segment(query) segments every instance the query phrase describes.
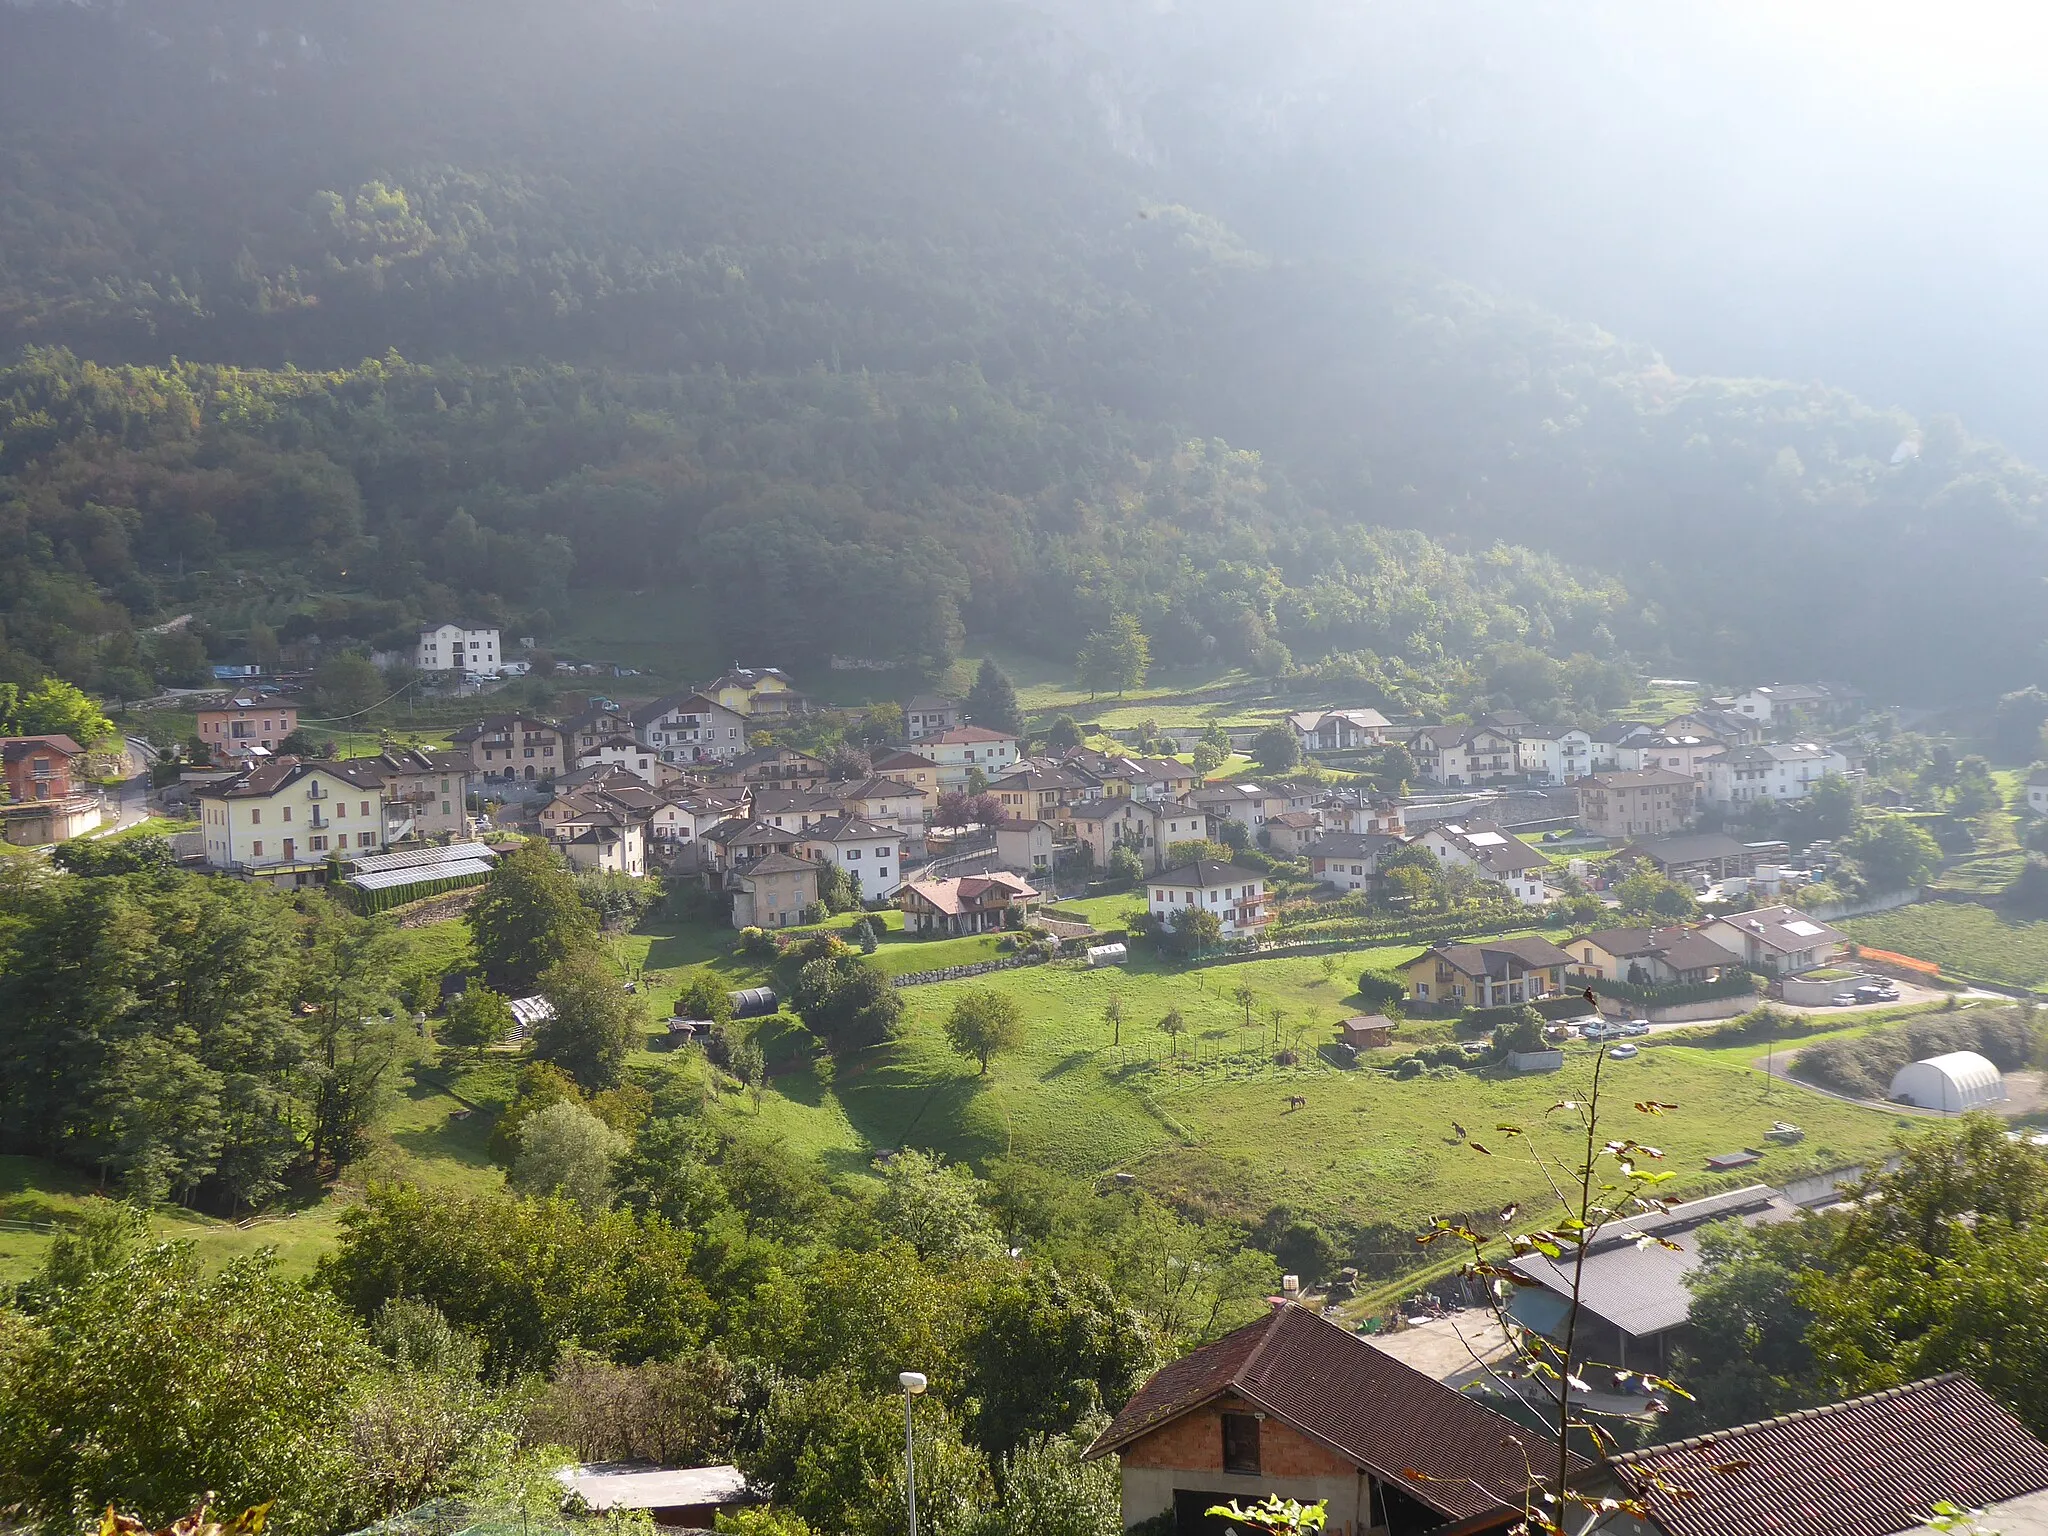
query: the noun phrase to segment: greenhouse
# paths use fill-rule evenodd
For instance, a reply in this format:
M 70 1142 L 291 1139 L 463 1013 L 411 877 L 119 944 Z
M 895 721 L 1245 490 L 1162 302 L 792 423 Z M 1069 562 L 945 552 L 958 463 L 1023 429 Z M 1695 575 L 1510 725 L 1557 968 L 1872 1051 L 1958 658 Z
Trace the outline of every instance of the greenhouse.
M 365 856 L 354 861 L 345 885 L 357 910 L 370 914 L 484 882 L 495 867 L 496 856 L 486 844 L 470 842 Z
M 1905 1065 L 1894 1075 L 1889 1094 L 1890 1100 L 1957 1115 L 2004 1101 L 2007 1096 L 2001 1073 L 1989 1060 L 1973 1051 L 1952 1052 Z

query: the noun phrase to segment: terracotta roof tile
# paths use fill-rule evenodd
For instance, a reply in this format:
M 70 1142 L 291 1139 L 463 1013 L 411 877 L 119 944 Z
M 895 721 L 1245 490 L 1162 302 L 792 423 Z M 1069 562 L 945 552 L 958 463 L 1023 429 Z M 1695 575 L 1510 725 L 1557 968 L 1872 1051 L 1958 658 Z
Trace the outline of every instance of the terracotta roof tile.
M 1937 1500 L 1976 1508 L 2048 1488 L 2048 1447 L 1966 1376 L 1953 1373 L 1852 1400 L 1614 1457 L 1608 1465 L 1641 1490 L 1659 1527 L 1671 1536 L 1728 1536 L 1764 1530 L 1779 1536 L 1890 1536 L 1922 1527 Z M 1689 1497 L 1658 1490 L 1653 1480 L 1684 1488 Z M 1743 1463 L 1723 1473 L 1711 1469 Z

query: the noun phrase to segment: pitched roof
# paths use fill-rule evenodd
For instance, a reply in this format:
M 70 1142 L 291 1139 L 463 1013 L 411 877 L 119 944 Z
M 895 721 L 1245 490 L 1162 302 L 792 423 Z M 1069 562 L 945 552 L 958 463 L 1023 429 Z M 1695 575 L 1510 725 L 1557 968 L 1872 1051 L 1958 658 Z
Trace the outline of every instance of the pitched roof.
M 1828 943 L 1845 943 L 1848 935 L 1792 907 L 1780 905 L 1731 915 L 1717 920 L 1739 930 L 1747 936 L 1781 952 L 1799 952 Z
M 1724 833 L 1706 832 L 1633 842 L 1621 850 L 1621 856 L 1647 858 L 1659 864 L 1689 863 L 1696 860 L 1746 857 L 1749 851 L 1746 845 Z
M 805 841 L 836 842 L 863 842 L 877 840 L 893 840 L 899 835 L 895 830 L 859 816 L 845 815 L 821 821 L 803 833 Z
M 474 742 L 482 736 L 508 730 L 515 725 L 522 725 L 529 731 L 543 730 L 558 732 L 564 728 L 555 722 L 536 716 L 524 714 L 502 714 L 487 717 L 471 724 L 460 727 L 451 733 L 451 741 L 460 744 Z
M 771 852 L 744 865 L 736 873 L 746 876 L 809 872 L 814 874 L 819 871 L 820 866 L 810 861 L 780 852 Z
M 906 713 L 956 711 L 962 706 L 959 700 L 928 693 L 914 696 L 903 706 Z
M 878 774 L 885 774 L 896 769 L 915 769 L 920 768 L 934 770 L 939 766 L 934 761 L 915 752 L 905 750 L 891 753 L 884 757 L 874 759 L 871 765 Z
M 1548 1453 L 1543 1441 L 1471 1398 L 1443 1385 L 1306 1309 L 1290 1304 L 1159 1370 L 1145 1383 L 1085 1453 L 1092 1459 L 1117 1450 L 1227 1392 L 1250 1402 L 1455 1521 L 1485 1515 L 1511 1500 L 1517 1506 L 1529 1482 L 1529 1462 Z
M 1784 1536 L 1889 1536 L 1922 1528 L 1937 1500 L 1976 1508 L 2048 1489 L 2048 1447 L 1967 1377 L 1955 1372 L 1843 1402 L 1612 1457 L 1607 1465 L 1637 1488 L 1658 1526 L 1670 1536 L 1725 1536 L 1766 1530 Z M 1656 1486 L 1659 1481 L 1687 1490 L 1679 1497 Z
M 287 755 L 262 761 L 227 780 L 201 787 L 195 793 L 202 798 L 264 798 L 316 773 L 324 773 L 356 788 L 382 790 L 384 782 L 383 772 L 376 759 L 303 760 L 295 756 Z
M 635 724 L 646 725 L 673 713 L 682 712 L 707 714 L 715 710 L 731 716 L 734 712 L 698 691 L 688 690 L 671 694 L 634 708 L 628 714 Z
M 1620 771 L 1605 771 L 1585 776 L 1580 782 L 1611 789 L 1621 788 L 1667 786 L 1692 786 L 1695 782 L 1692 778 L 1669 770 L 1652 768 Z
M 1536 935 L 1521 938 L 1491 939 L 1468 943 L 1438 944 L 1425 951 L 1417 959 L 1436 955 L 1467 975 L 1485 975 L 1500 979 L 1508 976 L 1510 959 L 1524 969 L 1545 968 L 1570 964 L 1573 957 L 1552 942 Z
M 1369 833 L 1327 832 L 1304 850 L 1306 856 L 1312 858 L 1374 858 L 1390 847 L 1400 846 L 1404 840 L 1391 834 Z
M 914 894 L 943 914 L 958 915 L 966 911 L 970 902 L 994 891 L 1006 892 L 1013 900 L 1036 898 L 1040 893 L 1023 878 L 1006 871 L 993 871 L 988 873 L 937 879 L 920 878 L 906 883 L 899 894 Z
M 1613 957 L 1624 958 L 1651 953 L 1658 948 L 1652 929 L 1638 927 L 1626 927 L 1591 931 L 1577 936 L 1569 942 L 1588 942 Z
M 1052 791 L 1081 789 L 1087 787 L 1086 781 L 1075 774 L 1064 770 L 1025 766 L 994 780 L 988 787 L 992 790 L 1032 791 L 1047 790 Z
M 69 756 L 80 755 L 84 749 L 72 738 L 64 733 L 6 738 L 4 744 L 4 761 L 14 762 L 38 749 L 50 750 Z
M 1204 859 L 1198 859 L 1152 877 L 1152 882 L 1163 885 L 1179 885 L 1203 888 L 1264 880 L 1263 874 L 1236 865 Z
M 1020 740 L 1018 733 L 995 730 L 980 725 L 960 725 L 935 736 L 923 739 L 929 742 L 938 744 L 957 745 Z

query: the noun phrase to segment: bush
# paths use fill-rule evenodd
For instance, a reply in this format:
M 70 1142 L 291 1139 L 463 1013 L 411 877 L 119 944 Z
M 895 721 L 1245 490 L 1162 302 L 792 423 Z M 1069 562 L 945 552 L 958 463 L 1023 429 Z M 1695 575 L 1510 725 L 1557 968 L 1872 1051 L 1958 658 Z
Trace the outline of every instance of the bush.
M 1144 870 L 1141 858 L 1135 851 L 1127 847 L 1120 846 L 1112 854 L 1106 867 L 1109 879 L 1133 886 L 1144 878 Z
M 1405 988 L 1399 979 L 1383 971 L 1368 969 L 1360 973 L 1357 989 L 1359 995 L 1366 1008 L 1383 1013 L 1400 1005 L 1405 995 Z
M 750 958 L 772 958 L 779 953 L 774 938 L 761 928 L 750 926 L 740 930 L 738 944 L 739 952 Z

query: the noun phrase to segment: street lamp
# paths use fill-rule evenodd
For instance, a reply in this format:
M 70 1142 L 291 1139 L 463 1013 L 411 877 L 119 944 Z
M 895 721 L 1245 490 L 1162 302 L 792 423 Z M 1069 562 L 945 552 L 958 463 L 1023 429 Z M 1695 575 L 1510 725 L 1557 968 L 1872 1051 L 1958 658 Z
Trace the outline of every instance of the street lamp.
M 914 1463 L 914 1400 L 928 1389 L 927 1377 L 923 1373 L 912 1371 L 899 1372 L 899 1381 L 905 1391 L 906 1411 L 906 1484 L 909 1526 L 909 1536 L 916 1536 L 917 1528 Z

